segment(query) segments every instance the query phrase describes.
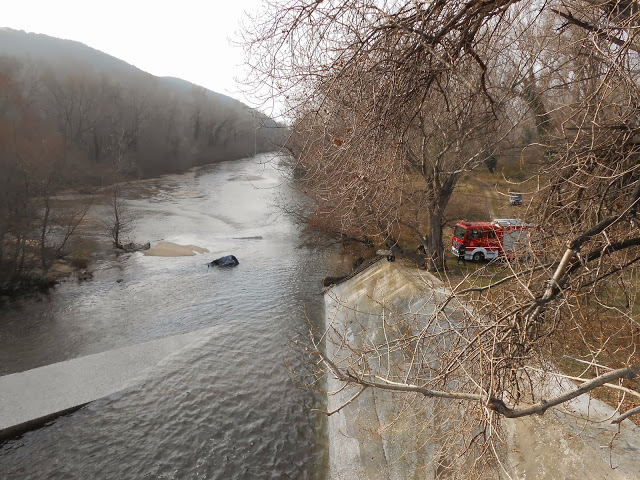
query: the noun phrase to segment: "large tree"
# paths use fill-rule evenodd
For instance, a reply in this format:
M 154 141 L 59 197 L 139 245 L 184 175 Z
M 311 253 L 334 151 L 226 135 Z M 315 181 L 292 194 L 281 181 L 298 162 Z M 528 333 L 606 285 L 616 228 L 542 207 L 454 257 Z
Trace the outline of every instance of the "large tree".
M 334 216 L 339 233 L 362 236 L 376 244 L 397 244 L 404 232 L 415 235 L 413 246 L 426 238 L 431 269 L 444 270 L 444 249 L 442 239 L 443 213 L 459 178 L 493 154 L 505 132 L 505 105 L 511 93 L 503 74 L 496 75 L 507 40 L 487 22 L 495 15 L 507 15 L 508 2 L 471 2 L 463 9 L 455 2 L 302 2 L 275 3 L 246 42 L 256 82 L 269 85 L 277 95 L 285 98 L 295 135 L 308 139 L 294 141 L 308 191 L 324 214 Z
M 387 321 L 383 337 L 372 333 L 359 344 L 350 337 L 330 334 L 341 352 L 338 358 L 328 358 L 317 344 L 322 369 L 347 384 L 413 394 L 447 401 L 451 420 L 459 413 L 459 401 L 471 402 L 464 421 L 468 438 L 490 441 L 501 416 L 518 417 L 538 413 L 607 383 L 637 378 L 638 272 L 640 261 L 640 179 L 638 109 L 640 102 L 640 46 L 635 36 L 640 19 L 637 2 L 611 0 L 374 2 L 360 1 L 337 2 L 296 0 L 271 5 L 254 35 L 246 40 L 257 83 L 271 87 L 270 94 L 288 97 L 288 111 L 299 134 L 296 151 L 322 214 L 336 214 L 340 228 L 382 239 L 397 236 L 396 227 L 405 223 L 420 229 L 419 208 L 428 208 L 430 236 L 438 236 L 437 217 L 459 175 L 483 162 L 508 132 L 529 119 L 540 153 L 535 205 L 527 215 L 543 228 L 544 255 L 532 248 L 530 256 L 507 264 L 508 274 L 488 284 L 451 286 L 451 293 L 440 299 L 434 311 L 406 322 Z M 539 384 L 552 373 L 548 351 L 571 335 L 586 368 L 573 391 L 539 401 Z M 620 401 L 618 423 L 640 410 Z M 434 267 L 441 266 L 437 241 L 429 238 Z M 615 386 L 636 399 L 640 394 L 627 383 Z

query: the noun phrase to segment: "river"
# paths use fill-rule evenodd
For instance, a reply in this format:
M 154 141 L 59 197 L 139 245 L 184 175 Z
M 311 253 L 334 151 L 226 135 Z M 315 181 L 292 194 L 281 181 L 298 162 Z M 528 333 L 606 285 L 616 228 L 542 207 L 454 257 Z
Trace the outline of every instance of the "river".
M 0 376 L 72 358 L 210 327 L 214 329 L 197 343 L 162 362 L 142 384 L 94 403 L 0 447 L 0 478 L 200 478 L 223 479 L 275 478 L 324 479 L 326 465 L 325 422 L 310 410 L 323 402 L 322 396 L 299 386 L 284 365 L 300 366 L 302 362 L 287 345 L 293 336 L 306 333 L 309 321 L 323 325 L 321 279 L 338 260 L 332 253 L 323 253 L 301 246 L 299 227 L 275 205 L 280 197 L 293 196 L 285 181 L 286 161 L 269 153 L 245 160 L 215 164 L 182 174 L 131 183 L 125 189 L 128 208 L 136 217 L 131 237 L 138 241 L 165 241 L 206 247 L 210 253 L 186 257 L 154 257 L 136 253 L 117 256 L 106 250 L 95 257 L 93 280 L 64 282 L 45 297 L 11 304 L 0 312 Z M 241 265 L 232 269 L 208 269 L 204 263 L 226 254 L 235 254 Z M 83 239 L 92 246 L 109 244 L 96 224 L 84 228 Z M 94 218 L 105 207 L 98 202 L 92 209 Z

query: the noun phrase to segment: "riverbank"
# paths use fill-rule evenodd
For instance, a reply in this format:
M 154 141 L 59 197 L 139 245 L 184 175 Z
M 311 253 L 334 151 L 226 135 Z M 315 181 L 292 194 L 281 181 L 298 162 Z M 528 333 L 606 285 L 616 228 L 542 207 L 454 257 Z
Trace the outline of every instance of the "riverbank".
M 79 258 L 72 255 L 68 255 L 53 261 L 49 268 L 47 274 L 44 278 L 40 269 L 36 269 L 28 273 L 24 273 L 0 285 L 0 306 L 13 299 L 17 299 L 40 294 L 45 294 L 57 285 L 74 277 L 80 281 L 89 280 L 93 275 L 89 261 L 84 258 Z
M 489 478 L 532 478 L 635 479 L 640 468 L 640 428 L 626 420 L 620 431 L 609 422 L 614 413 L 612 408 L 588 396 L 583 396 L 564 406 L 549 410 L 545 415 L 513 420 L 503 419 L 501 423 L 504 445 L 490 471 Z M 434 423 L 433 403 L 428 399 L 417 399 L 410 403 L 388 392 L 367 389 L 353 400 L 358 388 L 342 389 L 342 382 L 329 377 L 327 387 L 328 394 L 327 405 L 329 413 L 349 403 L 328 419 L 330 479 L 381 479 L 436 478 L 441 464 L 438 425 Z M 354 348 L 384 342 L 386 333 L 384 319 L 415 316 L 426 318 L 434 309 L 435 304 L 448 293 L 443 284 L 430 274 L 399 262 L 381 261 L 346 281 L 327 290 L 325 297 L 326 355 L 337 363 L 344 359 L 341 339 L 347 339 Z M 574 386 L 567 380 L 548 385 L 549 390 L 568 389 Z
M 184 169 L 150 172 L 144 176 L 139 171 L 135 177 L 127 177 L 113 184 L 113 173 L 97 175 L 92 183 L 83 177 L 77 185 L 66 185 L 49 198 L 57 220 L 73 222 L 83 217 L 67 240 L 69 244 L 74 243 L 81 236 L 100 237 L 104 245 L 88 251 L 82 247 L 79 252 L 67 246 L 54 254 L 50 252 L 58 248 L 57 242 L 72 226 L 61 224 L 47 231 L 47 262 L 49 266 L 46 275 L 42 275 L 42 266 L 39 225 L 31 229 L 36 234 L 21 232 L 28 239 L 20 238 L 24 246 L 14 253 L 19 242 L 9 234 L 3 244 L 5 257 L 0 257 L 0 305 L 13 299 L 46 293 L 60 283 L 73 278 L 83 281 L 92 278 L 94 256 L 104 256 L 107 249 L 111 254 L 110 219 L 112 215 L 113 187 L 118 185 L 122 199 L 126 201 L 122 208 L 126 216 L 130 202 L 151 198 L 156 193 L 155 184 L 169 180 L 186 178 L 194 180 L 204 171 L 226 163 L 242 163 L 253 158 L 242 154 L 234 154 L 195 163 Z M 186 244 L 183 249 L 159 245 L 159 249 L 146 254 L 158 256 L 180 256 L 207 253 L 206 249 Z M 259 182 L 264 178 L 254 172 L 247 172 L 229 180 L 236 181 Z M 268 162 L 270 158 L 279 158 L 278 150 L 256 153 L 256 157 Z M 131 243 L 132 248 L 125 253 L 141 250 Z M 136 218 L 126 218 L 126 223 L 135 223 Z M 261 171 L 265 166 L 261 164 L 255 169 Z

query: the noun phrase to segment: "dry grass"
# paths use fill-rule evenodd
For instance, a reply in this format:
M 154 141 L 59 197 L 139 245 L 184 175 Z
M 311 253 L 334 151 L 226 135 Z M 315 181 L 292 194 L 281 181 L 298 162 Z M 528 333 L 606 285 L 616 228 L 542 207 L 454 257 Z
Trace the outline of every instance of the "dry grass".
M 615 368 L 620 368 L 630 365 L 640 365 L 640 325 L 629 320 L 640 318 L 640 303 L 631 301 L 623 295 L 615 282 L 611 281 L 600 286 L 598 292 L 591 298 L 587 296 L 580 309 L 561 323 L 547 345 L 547 357 L 564 375 L 589 379 L 605 372 L 605 369 L 593 367 L 580 362 L 575 359 Z M 484 287 L 513 273 L 500 262 L 486 263 L 467 262 L 466 265 L 458 264 L 454 255 L 449 255 L 447 275 L 440 275 L 442 280 L 460 290 L 473 287 Z M 615 389 L 607 388 L 600 388 L 591 392 L 592 396 L 623 412 L 640 405 L 640 399 Z M 636 380 L 623 380 L 622 386 L 640 393 L 640 382 Z M 608 315 L 603 315 L 601 307 L 606 301 Z
M 619 368 L 629 365 L 640 365 L 640 353 L 638 349 L 640 341 L 640 328 L 632 325 L 622 317 L 610 316 L 603 318 L 591 314 L 581 317 L 570 324 L 563 326 L 551 342 L 549 354 L 554 363 L 566 375 L 588 379 L 602 373 L 606 370 L 579 362 L 573 359 Z M 617 390 L 608 388 L 601 388 L 592 392 L 593 396 L 615 408 L 619 406 L 621 411 L 626 411 L 640 405 L 640 399 Z M 622 386 L 640 393 L 640 382 L 636 380 L 623 380 Z

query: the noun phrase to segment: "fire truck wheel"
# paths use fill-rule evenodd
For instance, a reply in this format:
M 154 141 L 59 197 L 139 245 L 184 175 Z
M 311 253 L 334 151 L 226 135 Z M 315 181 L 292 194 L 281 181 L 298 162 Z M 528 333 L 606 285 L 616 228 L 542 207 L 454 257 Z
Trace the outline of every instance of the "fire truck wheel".
M 473 255 L 473 261 L 478 262 L 485 260 L 483 259 L 485 258 L 483 253 L 481 252 L 475 252 Z

